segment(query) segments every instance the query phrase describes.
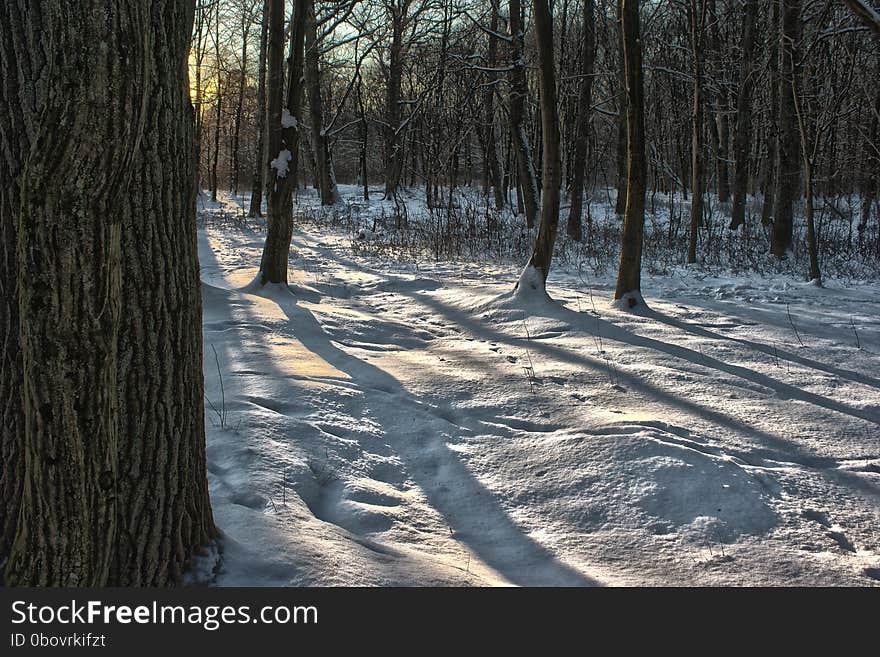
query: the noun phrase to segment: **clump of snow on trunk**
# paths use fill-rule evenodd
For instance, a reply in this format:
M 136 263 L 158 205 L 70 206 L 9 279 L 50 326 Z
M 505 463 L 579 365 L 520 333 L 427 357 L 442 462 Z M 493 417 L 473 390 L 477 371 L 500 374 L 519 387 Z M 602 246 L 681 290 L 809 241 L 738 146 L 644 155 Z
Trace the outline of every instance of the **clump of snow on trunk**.
M 296 128 L 298 124 L 297 120 L 290 112 L 287 108 L 282 109 L 281 121 L 281 125 L 283 129 L 292 128 Z
M 279 178 L 286 178 L 289 170 L 289 163 L 292 159 L 292 155 L 289 150 L 284 149 L 279 152 L 277 157 L 271 161 L 270 166 L 276 170 L 276 176 Z

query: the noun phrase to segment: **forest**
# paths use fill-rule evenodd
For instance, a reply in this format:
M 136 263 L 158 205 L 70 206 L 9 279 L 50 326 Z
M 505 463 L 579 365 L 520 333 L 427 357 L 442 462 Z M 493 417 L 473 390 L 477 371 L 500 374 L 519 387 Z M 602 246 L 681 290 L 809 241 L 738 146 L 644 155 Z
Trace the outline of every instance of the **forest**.
M 0 405 L 0 580 L 7 586 L 880 586 L 880 101 L 880 8 L 871 0 L 8 0 L 0 11 Z

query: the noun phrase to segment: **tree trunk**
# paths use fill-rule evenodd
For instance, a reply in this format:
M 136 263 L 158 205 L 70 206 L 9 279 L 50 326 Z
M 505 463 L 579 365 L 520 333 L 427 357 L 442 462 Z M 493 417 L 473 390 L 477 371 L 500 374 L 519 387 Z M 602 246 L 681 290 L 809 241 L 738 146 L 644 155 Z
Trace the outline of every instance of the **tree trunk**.
M 537 182 L 531 150 L 525 130 L 525 103 L 528 93 L 524 56 L 524 37 L 522 25 L 522 10 L 520 0 L 510 0 L 509 7 L 510 16 L 511 52 L 510 94 L 509 98 L 511 130 L 516 154 L 517 168 L 520 192 L 528 227 L 532 228 L 537 217 L 538 207 L 537 194 Z
M 624 216 L 626 208 L 628 170 L 628 156 L 627 89 L 622 23 L 623 9 L 623 0 L 618 0 L 617 7 L 618 29 L 616 30 L 619 62 L 617 69 L 617 75 L 619 91 L 618 111 L 616 121 L 617 130 L 616 151 L 617 179 L 616 183 L 617 195 L 615 206 L 615 215 Z
M 622 22 L 627 100 L 628 166 L 626 207 L 622 237 L 621 251 L 615 299 L 627 298 L 628 307 L 633 307 L 640 302 L 640 276 L 644 221 L 646 178 L 644 110 L 641 62 L 641 50 L 639 20 L 639 2 L 635 0 L 622 0 Z
M 404 156 L 401 129 L 401 90 L 403 67 L 403 34 L 405 15 L 408 4 L 403 2 L 390 9 L 392 28 L 392 40 L 389 52 L 389 77 L 386 92 L 385 148 L 386 152 L 385 189 L 385 198 L 390 199 L 396 194 L 403 168 Z
M 797 70 L 797 43 L 800 38 L 801 29 L 800 6 L 801 0 L 782 0 L 781 64 L 779 88 L 779 138 L 777 142 L 777 167 L 771 251 L 777 258 L 782 259 L 791 246 L 793 226 L 793 208 L 798 192 L 800 149 L 793 85 Z
M 687 263 L 695 263 L 699 229 L 702 224 L 704 194 L 703 183 L 704 165 L 702 80 L 703 68 L 702 56 L 706 15 L 706 0 L 691 0 L 688 6 L 693 60 L 693 88 L 691 121 L 692 129 L 692 159 L 691 164 L 692 186 L 690 230 L 687 259 Z
M 185 66 L 189 47 L 187 25 L 192 21 L 192 7 L 174 0 L 152 0 L 153 65 L 147 83 L 150 90 L 145 127 L 122 218 L 122 290 L 125 308 L 120 324 L 118 378 L 120 422 L 119 428 L 118 533 L 110 581 L 119 586 L 165 586 L 177 582 L 189 559 L 216 535 L 208 493 L 205 450 L 200 278 L 197 247 L 192 114 Z
M 571 190 L 571 204 L 567 224 L 567 233 L 574 241 L 582 240 L 582 213 L 584 186 L 591 121 L 592 88 L 596 47 L 594 19 L 594 0 L 583 0 L 583 45 L 581 54 L 580 83 L 578 106 L 578 112 Z
M 778 128 L 778 117 L 779 103 L 778 99 L 779 81 L 779 69 L 778 52 L 780 27 L 779 22 L 779 0 L 774 0 L 770 5 L 770 35 L 768 47 L 768 58 L 770 99 L 768 111 L 769 115 L 768 128 L 766 139 L 766 157 L 761 178 L 761 192 L 763 196 L 761 214 L 762 225 L 769 227 L 772 223 L 774 190 L 776 171 Z
M 497 150 L 495 127 L 495 108 L 494 104 L 495 84 L 487 84 L 484 93 L 483 105 L 485 132 L 485 176 L 487 187 L 491 184 L 494 194 L 496 209 L 501 210 L 504 206 L 504 197 L 502 187 L 502 175 Z M 488 40 L 487 67 L 494 68 L 497 64 L 497 38 L 489 34 Z M 498 5 L 498 0 L 492 0 L 492 9 L 490 23 L 490 30 L 496 34 L 499 28 Z
M 144 41 L 138 32 L 148 22 L 149 6 L 146 2 L 110 2 L 97 19 L 95 9 L 86 3 L 5 1 L 0 19 L 4 87 L 14 91 L 9 110 L 18 116 L 17 127 L 3 119 L 2 151 L 19 173 L 13 184 L 21 195 L 12 221 L 17 221 L 18 255 L 17 259 L 22 375 L 19 445 L 25 458 L 17 530 L 5 571 L 8 585 L 60 585 L 99 586 L 107 584 L 116 533 L 116 507 L 118 420 L 115 382 L 121 262 L 119 222 L 107 218 L 119 216 L 133 152 L 140 135 L 145 90 L 138 85 L 146 67 Z M 65 53 L 49 66 L 43 53 Z M 22 134 L 9 134 L 9 127 L 23 128 Z
M 231 187 L 233 196 L 237 197 L 240 171 L 239 153 L 240 149 L 240 136 L 242 116 L 242 109 L 247 76 L 247 49 L 251 17 L 248 12 L 243 19 L 242 36 L 241 67 L 235 114 L 234 119 L 232 153 L 232 166 Z
M 284 0 L 269 0 L 268 91 L 268 148 L 272 180 L 268 203 L 268 230 L 261 261 L 260 274 L 261 283 L 287 284 L 289 251 L 293 228 L 293 190 L 297 174 L 301 119 L 304 30 L 306 9 L 306 0 L 295 0 L 290 34 L 291 48 L 291 62 L 289 67 L 286 104 L 287 114 L 282 113 L 282 92 L 284 41 Z
M 758 6 L 757 0 L 745 0 L 743 10 L 743 18 L 741 38 L 742 50 L 742 59 L 740 65 L 739 91 L 737 101 L 734 147 L 735 170 L 730 229 L 735 230 L 744 223 L 748 187 L 749 171 L 750 136 L 752 131 L 751 118 L 751 101 L 755 75 L 754 66 L 754 56 Z
M 316 174 L 322 205 L 332 205 L 339 200 L 336 184 L 334 179 L 329 139 L 325 133 L 323 123 L 323 104 L 321 91 L 319 65 L 322 45 L 318 42 L 314 0 L 307 0 L 307 12 L 305 26 L 305 75 L 308 91 L 311 123 L 316 164 Z
M 218 4 L 216 9 L 215 26 L 215 64 L 217 80 L 216 97 L 216 110 L 212 165 L 211 168 L 211 200 L 216 203 L 218 199 L 218 180 L 217 173 L 219 157 L 220 134 L 222 119 L 222 100 L 223 96 L 222 79 L 220 68 L 220 38 L 219 34 L 220 24 L 220 9 Z
M 268 0 L 264 0 L 262 13 L 258 79 L 257 106 L 257 140 L 255 150 L 256 154 L 249 212 L 248 217 L 262 217 L 263 188 L 265 183 L 266 161 L 266 146 L 265 142 L 266 122 L 266 66 L 268 31 Z
M 10 103 L 9 119 L 0 123 L 0 136 L 13 189 L 19 190 L 18 272 L 22 364 L 19 445 L 24 454 L 21 506 L 12 550 L 5 570 L 8 585 L 164 585 L 176 581 L 189 558 L 214 535 L 206 479 L 201 374 L 200 292 L 195 240 L 195 159 L 193 115 L 185 69 L 194 9 L 170 0 L 152 1 L 102 3 L 100 12 L 87 3 L 5 3 L 0 18 L 0 39 L 4 53 L 3 86 Z M 44 52 L 65 52 L 50 69 L 43 60 Z M 17 82 L 46 91 L 38 97 L 18 90 Z M 4 195 L 3 226 L 8 226 L 11 195 Z M 9 78 L 12 70 L 27 71 L 31 78 Z M 19 168 L 27 155 L 27 173 Z
M 539 60 L 543 153 L 542 199 L 541 218 L 533 254 L 528 265 L 540 272 L 541 284 L 545 284 L 549 273 L 558 226 L 561 179 L 560 139 L 553 51 L 553 29 L 552 14 L 547 0 L 534 0 L 534 10 L 535 30 Z M 519 285 L 525 283 L 521 278 Z

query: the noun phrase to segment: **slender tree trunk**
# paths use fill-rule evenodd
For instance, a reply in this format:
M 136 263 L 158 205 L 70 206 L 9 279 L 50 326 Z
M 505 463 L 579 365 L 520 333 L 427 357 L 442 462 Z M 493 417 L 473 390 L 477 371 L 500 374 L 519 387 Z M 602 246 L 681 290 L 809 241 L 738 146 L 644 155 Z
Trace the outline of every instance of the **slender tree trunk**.
M 287 284 L 289 251 L 293 228 L 293 190 L 297 174 L 301 119 L 304 31 L 306 8 L 306 0 L 295 0 L 290 35 L 291 49 L 291 62 L 289 67 L 286 104 L 287 114 L 283 116 L 282 107 L 283 53 L 284 29 L 284 0 L 269 0 L 268 91 L 268 147 L 272 180 L 268 203 L 268 229 L 261 262 L 261 283 Z M 282 124 L 282 116 L 289 117 Z
M 256 113 L 257 117 L 257 140 L 255 150 L 256 154 L 249 211 L 248 216 L 253 217 L 262 217 L 263 188 L 265 183 L 266 163 L 266 142 L 265 138 L 266 126 L 266 68 L 268 29 L 268 0 L 264 0 L 262 12 L 258 78 L 257 105 Z
M 615 299 L 625 299 L 630 308 L 640 303 L 640 276 L 644 221 L 646 178 L 644 108 L 641 62 L 641 48 L 639 22 L 639 2 L 635 0 L 622 0 L 622 27 L 624 47 L 625 75 L 627 96 L 628 170 L 626 209 L 623 228 L 620 260 Z
M 543 153 L 542 199 L 541 218 L 533 254 L 528 265 L 540 273 L 542 288 L 549 274 L 558 225 L 560 197 L 561 175 L 560 139 L 553 51 L 553 26 L 552 15 L 548 0 L 534 0 L 535 30 L 539 60 Z M 522 277 L 518 285 L 527 284 Z
M 755 75 L 754 60 L 758 7 L 758 0 L 745 0 L 743 8 L 743 17 L 741 38 L 742 52 L 740 71 L 739 91 L 737 99 L 736 120 L 734 143 L 735 170 L 730 229 L 735 230 L 744 223 L 749 176 L 749 164 L 751 125 L 751 101 Z
M 583 0 L 583 45 L 581 54 L 580 83 L 578 105 L 578 113 L 571 187 L 571 203 L 567 225 L 567 233 L 574 241 L 582 240 L 582 217 L 583 197 L 591 119 L 592 89 L 596 47 L 594 16 L 594 0 Z
M 779 259 L 783 258 L 791 246 L 793 227 L 793 208 L 798 192 L 800 149 L 793 85 L 793 81 L 797 73 L 797 44 L 800 38 L 801 28 L 800 8 L 801 0 L 782 0 L 781 65 L 779 89 L 779 130 L 776 183 L 771 249 L 773 254 Z
M 217 80 L 216 99 L 216 110 L 212 165 L 211 168 L 211 198 L 214 203 L 218 200 L 218 180 L 217 173 L 219 157 L 220 136 L 222 119 L 222 101 L 223 97 L 222 78 L 220 68 L 220 38 L 219 34 L 220 18 L 220 9 L 218 4 L 215 16 L 215 64 Z
M 704 195 L 703 183 L 704 167 L 702 75 L 703 75 L 703 48 L 706 12 L 706 0 L 690 0 L 689 9 L 691 40 L 693 60 L 693 88 L 691 121 L 692 129 L 692 151 L 691 170 L 692 178 L 691 185 L 692 189 L 690 227 L 690 231 L 687 258 L 687 263 L 695 263 L 699 229 L 702 224 Z
M 232 153 L 232 166 L 231 187 L 233 196 L 238 196 L 238 190 L 240 170 L 239 154 L 240 148 L 240 136 L 242 116 L 242 111 L 247 75 L 247 58 L 248 52 L 247 48 L 250 29 L 251 17 L 249 13 L 243 18 L 242 37 L 241 67 L 235 114 L 234 119 Z
M 360 119 L 361 140 L 359 157 L 360 161 L 360 172 L 363 189 L 363 197 L 365 201 L 369 201 L 369 185 L 367 161 L 367 154 L 369 130 L 362 94 L 362 79 L 359 72 L 357 74 L 357 102 Z
M 316 173 L 322 205 L 334 205 L 339 199 L 333 172 L 332 161 L 329 139 L 324 130 L 323 121 L 324 110 L 321 91 L 319 65 L 322 45 L 318 42 L 314 0 L 307 0 L 307 13 L 305 27 L 305 75 L 308 92 L 313 143 L 316 163 Z
M 511 130 L 515 149 L 520 192 L 528 228 L 533 227 L 537 217 L 538 207 L 538 196 L 536 175 L 529 141 L 525 131 L 525 103 L 528 93 L 524 56 L 524 37 L 522 25 L 522 10 L 520 0 L 510 0 L 509 7 L 510 16 L 511 52 L 510 94 L 509 98 Z
M 821 275 L 818 262 L 818 248 L 815 229 L 814 218 L 813 185 L 813 174 L 812 157 L 802 103 L 799 101 L 797 76 L 795 71 L 791 79 L 791 90 L 800 140 L 801 152 L 804 169 L 804 179 L 806 206 L 807 238 L 810 265 L 809 274 L 809 280 L 821 285 Z
M 761 214 L 761 224 L 768 227 L 772 224 L 774 192 L 776 173 L 777 147 L 779 122 L 778 118 L 779 104 L 778 96 L 779 84 L 779 56 L 778 52 L 780 27 L 779 8 L 780 0 L 774 0 L 770 5 L 770 21 L 768 54 L 770 97 L 768 112 L 769 116 L 768 129 L 766 139 L 766 157 L 761 178 L 761 191 L 763 196 Z
M 617 7 L 618 29 L 616 30 L 619 62 L 617 69 L 617 76 L 619 93 L 618 110 L 616 122 L 617 130 L 616 150 L 617 179 L 616 183 L 617 193 L 615 208 L 615 213 L 621 217 L 625 215 L 626 205 L 628 170 L 628 141 L 627 104 L 626 91 L 627 87 L 625 67 L 624 45 L 623 41 L 624 35 L 622 30 L 623 0 L 617 0 Z
M 504 206 L 504 198 L 501 179 L 502 175 L 497 150 L 495 127 L 495 108 L 494 104 L 495 84 L 486 84 L 483 103 L 485 132 L 485 177 L 487 185 L 491 184 L 494 194 L 496 209 L 501 210 Z M 488 40 L 487 67 L 494 68 L 497 64 L 497 38 L 489 34 Z M 498 0 L 492 0 L 492 11 L 490 21 L 490 30 L 496 34 L 499 28 L 498 5 Z
M 404 157 L 401 118 L 401 90 L 403 67 L 403 31 L 408 3 L 402 2 L 391 9 L 392 39 L 389 52 L 389 77 L 386 92 L 386 114 L 385 137 L 386 160 L 385 183 L 385 198 L 390 199 L 396 194 L 403 168 Z

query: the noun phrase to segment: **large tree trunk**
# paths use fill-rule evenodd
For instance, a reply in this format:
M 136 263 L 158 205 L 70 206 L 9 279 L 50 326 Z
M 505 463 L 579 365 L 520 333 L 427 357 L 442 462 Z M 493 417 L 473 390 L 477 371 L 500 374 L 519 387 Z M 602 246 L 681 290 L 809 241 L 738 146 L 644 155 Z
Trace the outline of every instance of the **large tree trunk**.
M 615 299 L 627 298 L 628 306 L 633 307 L 640 302 L 640 279 L 642 244 L 643 240 L 646 179 L 644 110 L 641 62 L 641 50 L 639 20 L 639 0 L 622 0 L 622 21 L 627 99 L 628 165 L 626 209 L 622 237 L 621 251 Z
M 24 452 L 24 464 L 4 460 L 4 473 L 20 479 L 21 505 L 5 575 L 11 585 L 166 585 L 176 580 L 193 553 L 214 535 L 206 479 L 201 371 L 201 311 L 195 236 L 194 123 L 186 67 L 194 7 L 168 0 L 108 3 L 6 2 L 0 12 L 3 91 L 10 111 L 0 122 L 3 179 L 11 181 L 0 208 L 4 237 L 11 222 L 19 219 L 17 264 L 21 315 L 20 404 L 14 455 Z M 66 53 L 49 68 L 43 58 L 45 52 Z
M 800 0 L 782 0 L 781 63 L 779 81 L 779 138 L 777 142 L 777 166 L 771 251 L 778 259 L 782 259 L 791 246 L 793 226 L 793 206 L 798 194 L 800 170 L 800 143 L 797 124 L 793 82 L 798 68 L 797 57 L 797 43 L 801 35 Z
M 525 131 L 525 103 L 528 93 L 524 56 L 522 18 L 522 10 L 520 0 L 509 0 L 511 46 L 511 64 L 509 102 L 511 130 L 516 154 L 517 170 L 520 190 L 528 227 L 533 227 L 537 217 L 538 207 L 536 174 L 528 138 Z
M 307 0 L 307 10 L 305 26 L 305 79 L 308 92 L 312 133 L 316 164 L 316 174 L 322 205 L 332 205 L 339 200 L 332 164 L 329 139 L 324 130 L 323 121 L 324 110 L 321 91 L 319 66 L 320 62 L 321 46 L 317 38 L 317 27 L 314 0 Z
M 268 0 L 264 0 L 262 13 L 258 79 L 257 104 L 257 140 L 255 150 L 256 154 L 249 211 L 248 217 L 262 217 L 262 208 L 263 192 L 266 169 L 266 146 L 265 142 L 266 122 L 266 65 L 268 30 Z
M 542 199 L 541 218 L 533 254 L 528 265 L 539 272 L 543 286 L 549 274 L 558 225 L 561 179 L 560 137 L 556 92 L 556 84 L 553 54 L 552 14 L 547 0 L 534 0 L 535 30 L 539 60 L 543 153 Z M 526 282 L 521 279 L 520 285 Z
M 591 119 L 592 89 L 596 47 L 594 16 L 594 0 L 583 0 L 583 45 L 581 54 L 580 83 L 578 106 L 578 113 L 571 187 L 571 202 L 567 225 L 567 233 L 573 240 L 580 241 L 582 237 L 582 213 L 584 186 Z
M 5 203 L 3 223 L 17 222 L 17 262 L 21 344 L 21 415 L 18 419 L 18 446 L 24 454 L 21 493 L 16 532 L 6 568 L 6 582 L 13 585 L 106 585 L 116 537 L 118 417 L 116 395 L 117 339 L 121 262 L 119 217 L 134 150 L 140 137 L 146 90 L 139 84 L 145 72 L 148 45 L 140 34 L 149 19 L 148 2 L 110 2 L 98 9 L 90 3 L 25 2 L 5 1 L 0 18 L 3 85 L 11 116 L 0 124 L 4 171 L 15 176 L 11 181 L 20 202 L 11 218 Z M 49 66 L 44 53 L 64 53 Z
M 693 88 L 691 121 L 692 133 L 691 188 L 692 186 L 690 229 L 687 258 L 687 263 L 695 263 L 699 229 L 702 224 L 703 214 L 704 191 L 703 186 L 704 163 L 702 78 L 703 70 L 703 48 L 706 14 L 706 0 L 690 0 L 688 8 L 693 61 Z
M 268 202 L 268 229 L 261 262 L 260 283 L 287 284 L 288 260 L 293 228 L 293 191 L 297 174 L 301 117 L 304 32 L 306 8 L 306 0 L 295 0 L 290 36 L 292 59 L 289 67 L 286 104 L 287 114 L 282 113 L 282 92 L 284 41 L 284 0 L 269 0 L 268 145 L 272 181 Z
M 118 457 L 118 535 L 109 582 L 122 586 L 164 586 L 178 582 L 189 559 L 216 535 L 207 488 L 202 361 L 201 294 L 197 246 L 192 109 L 185 66 L 189 45 L 187 27 L 192 21 L 192 6 L 173 0 L 152 0 L 153 63 L 146 84 L 149 90 L 145 128 L 122 216 L 122 293 L 125 306 L 119 334 L 118 397 L 120 415 Z
M 739 91 L 737 101 L 734 147 L 735 170 L 730 229 L 735 230 L 744 223 L 749 175 L 749 161 L 751 126 L 751 99 L 755 79 L 754 60 L 758 7 L 758 0 L 745 0 L 743 8 L 743 18 L 741 38 L 742 54 L 740 69 Z

